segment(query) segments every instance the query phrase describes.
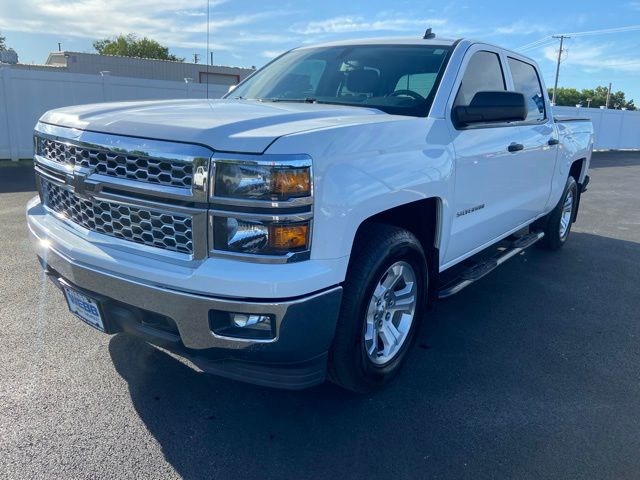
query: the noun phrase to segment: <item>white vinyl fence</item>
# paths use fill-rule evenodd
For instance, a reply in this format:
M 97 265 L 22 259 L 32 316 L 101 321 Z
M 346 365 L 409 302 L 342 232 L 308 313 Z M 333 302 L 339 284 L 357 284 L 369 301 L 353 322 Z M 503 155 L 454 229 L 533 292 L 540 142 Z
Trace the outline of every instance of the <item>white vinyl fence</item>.
M 206 84 L 164 81 L 124 77 L 75 74 L 60 72 L 29 70 L 0 67 L 0 159 L 11 159 L 30 158 L 32 154 L 32 136 L 33 128 L 39 117 L 48 110 L 59 107 L 96 102 L 188 98 L 206 98 Z M 570 107 L 554 107 L 555 114 L 592 118 L 595 130 L 595 149 L 640 149 L 640 112 Z M 209 98 L 219 98 L 227 92 L 227 87 L 209 84 Z
M 207 84 L 153 80 L 124 77 L 77 74 L 58 72 L 16 69 L 8 67 L 0 67 L 0 159 L 11 159 L 30 158 L 33 154 L 33 129 L 39 117 L 48 110 L 59 107 L 97 102 L 188 98 L 205 98 L 207 94 Z M 209 84 L 209 98 L 219 98 L 227 92 L 228 87 Z
M 583 117 L 590 118 L 594 126 L 595 138 L 595 149 L 610 150 L 620 150 L 629 149 L 636 150 L 640 149 L 640 111 L 634 111 L 622 110 L 556 106 L 553 112 L 557 115 L 576 117 Z

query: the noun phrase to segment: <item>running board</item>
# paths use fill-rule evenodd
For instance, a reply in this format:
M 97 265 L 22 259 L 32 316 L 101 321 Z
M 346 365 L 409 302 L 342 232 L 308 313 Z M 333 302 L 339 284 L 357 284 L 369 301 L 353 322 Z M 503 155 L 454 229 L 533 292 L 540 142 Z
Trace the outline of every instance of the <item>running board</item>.
M 544 232 L 532 232 L 513 241 L 509 246 L 502 250 L 492 257 L 474 265 L 464 271 L 454 280 L 441 289 L 438 296 L 441 299 L 452 296 L 486 275 L 505 262 L 534 244 L 544 237 Z

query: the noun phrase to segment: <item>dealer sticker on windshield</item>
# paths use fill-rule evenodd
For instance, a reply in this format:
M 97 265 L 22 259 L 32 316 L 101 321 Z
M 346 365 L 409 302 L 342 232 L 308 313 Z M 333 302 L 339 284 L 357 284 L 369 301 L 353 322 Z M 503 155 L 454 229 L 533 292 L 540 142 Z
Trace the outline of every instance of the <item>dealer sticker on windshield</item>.
M 103 332 L 105 331 L 104 326 L 98 305 L 96 301 L 77 291 L 64 285 L 64 291 L 70 312 L 77 316 L 83 321 L 93 327 Z

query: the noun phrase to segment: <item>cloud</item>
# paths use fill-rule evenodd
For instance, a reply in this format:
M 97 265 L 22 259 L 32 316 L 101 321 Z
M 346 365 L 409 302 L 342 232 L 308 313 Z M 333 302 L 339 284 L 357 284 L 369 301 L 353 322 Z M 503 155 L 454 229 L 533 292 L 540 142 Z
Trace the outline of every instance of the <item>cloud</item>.
M 277 57 L 284 53 L 284 51 L 278 50 L 266 50 L 262 52 L 261 56 L 268 59 L 272 59 Z
M 608 43 L 609 44 L 586 44 L 582 46 L 575 46 L 567 50 L 568 54 L 563 61 L 563 65 L 578 67 L 588 72 L 598 72 L 604 70 L 611 70 L 630 73 L 640 73 L 640 59 L 636 56 L 625 56 L 618 53 L 619 49 L 616 45 Z M 555 63 L 557 59 L 557 47 L 549 46 L 543 49 L 544 58 Z
M 549 25 L 541 25 L 533 23 L 526 21 L 521 20 L 508 25 L 495 28 L 495 33 L 505 35 L 520 35 L 541 34 L 550 33 Z
M 420 33 L 428 26 L 436 27 L 443 26 L 448 22 L 444 19 L 412 19 L 404 18 L 372 19 L 368 20 L 360 16 L 340 16 L 318 21 L 312 21 L 305 24 L 299 24 L 292 27 L 293 32 L 306 35 L 311 34 L 340 33 L 382 31 L 410 31 Z
M 45 33 L 69 37 L 96 39 L 114 36 L 123 33 L 135 33 L 141 36 L 147 36 L 171 47 L 194 48 L 205 48 L 206 44 L 206 7 L 194 8 L 193 0 L 22 0 L 18 1 L 0 0 L 0 9 L 4 10 L 0 18 L 0 30 L 5 32 L 14 31 L 37 33 Z M 210 30 L 215 41 L 214 48 L 218 50 L 231 50 L 237 38 L 241 42 L 248 43 L 250 36 L 241 34 L 239 27 L 246 27 L 276 16 L 291 14 L 277 10 L 251 14 L 223 15 L 215 9 L 230 0 L 211 0 L 211 15 Z M 233 30 L 233 35 L 227 35 L 225 30 Z M 11 8 L 2 5 L 11 1 Z

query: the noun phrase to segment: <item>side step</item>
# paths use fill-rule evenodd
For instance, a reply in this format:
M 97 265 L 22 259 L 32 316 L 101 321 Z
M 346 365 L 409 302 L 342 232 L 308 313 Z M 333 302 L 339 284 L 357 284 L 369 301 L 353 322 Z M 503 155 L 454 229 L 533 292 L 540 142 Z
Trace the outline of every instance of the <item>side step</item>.
M 534 244 L 544 237 L 544 232 L 532 232 L 517 239 L 492 257 L 479 263 L 473 265 L 469 268 L 461 273 L 456 279 L 446 284 L 440 291 L 438 296 L 441 299 L 449 297 L 459 292 L 466 287 L 483 277 L 508 260 Z

